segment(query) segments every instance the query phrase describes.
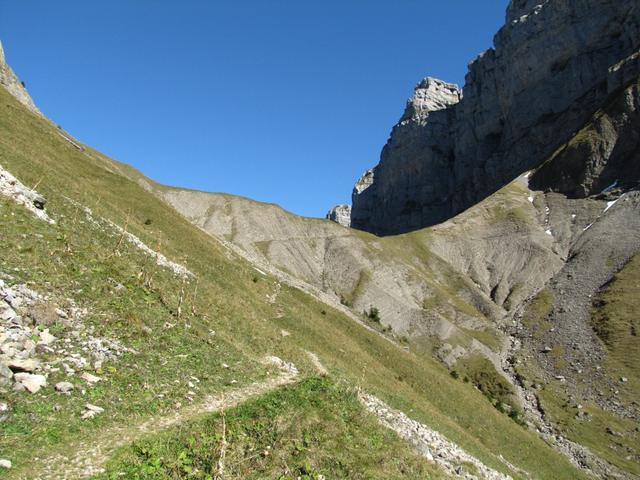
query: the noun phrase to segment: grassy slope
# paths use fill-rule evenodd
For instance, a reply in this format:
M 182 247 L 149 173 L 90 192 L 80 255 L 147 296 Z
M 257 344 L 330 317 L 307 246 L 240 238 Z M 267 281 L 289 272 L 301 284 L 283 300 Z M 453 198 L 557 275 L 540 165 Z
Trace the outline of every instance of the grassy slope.
M 538 396 L 547 417 L 570 439 L 587 447 L 597 455 L 620 468 L 636 475 L 640 474 L 640 465 L 637 460 L 640 456 L 638 427 L 632 420 L 620 418 L 602 409 L 594 402 L 570 398 L 562 384 L 556 381 L 547 383 L 540 379 L 545 378 L 533 362 L 523 362 L 517 366 L 517 371 L 528 385 L 539 384 Z M 640 262 L 635 257 L 594 300 L 593 320 L 594 326 L 604 340 L 609 352 L 606 368 L 615 381 L 624 375 L 630 380 L 626 383 L 619 383 L 619 390 L 626 403 L 636 401 L 640 393 L 638 372 L 639 348 L 638 338 L 634 333 L 639 295 Z M 538 294 L 526 311 L 523 322 L 532 331 L 534 336 L 551 328 L 552 324 L 547 318 L 553 303 L 551 292 L 545 289 Z M 556 361 L 560 364 L 564 361 L 559 354 Z M 585 418 L 579 416 L 585 412 L 589 415 Z M 612 435 L 609 430 L 617 433 Z
M 224 414 L 217 414 L 196 422 L 173 429 L 152 439 L 139 442 L 113 461 L 105 474 L 96 478 L 103 479 L 129 478 L 134 479 L 182 478 L 189 474 L 194 478 L 211 478 L 216 474 L 223 429 L 229 446 L 226 451 L 225 478 L 240 479 L 276 478 L 290 480 L 297 478 L 316 479 L 323 474 L 335 478 L 442 478 L 441 474 L 424 462 L 390 431 L 380 430 L 370 416 L 364 413 L 352 389 L 334 384 L 331 380 L 312 377 L 298 384 L 271 393 Z
M 506 470 L 496 455 L 501 454 L 509 461 L 544 478 L 580 478 L 580 474 L 541 441 L 498 412 L 472 386 L 452 380 L 440 365 L 395 347 L 299 291 L 283 287 L 275 306 L 268 303 L 265 296 L 276 288 L 272 279 L 262 277 L 254 283 L 255 271 L 135 183 L 104 168 L 104 163 L 82 153 L 60 137 L 53 126 L 25 112 L 4 90 L 0 89 L 0 163 L 28 185 L 39 183 L 38 189 L 49 199 L 48 208 L 59 224 L 53 227 L 37 221 L 20 208 L 3 200 L 2 252 L 4 269 L 23 268 L 14 274 L 19 281 L 33 281 L 62 297 L 70 296 L 94 313 L 87 321 L 119 337 L 142 353 L 135 358 L 123 360 L 94 394 L 114 408 L 95 422 L 78 422 L 80 399 L 55 397 L 64 412 L 52 413 L 52 392 L 31 396 L 10 394 L 9 401 L 17 413 L 1 426 L 0 450 L 13 452 L 17 460 L 12 475 L 29 471 L 28 457 L 63 448 L 69 440 L 95 435 L 98 428 L 165 410 L 185 392 L 168 386 L 185 372 L 206 379 L 208 390 L 221 391 L 232 378 L 242 382 L 260 378 L 263 372 L 254 360 L 270 353 L 295 362 L 304 373 L 312 370 L 303 348 L 315 351 L 331 369 L 335 376 L 362 386 L 417 419 L 432 426 L 493 467 Z M 63 196 L 73 198 L 128 229 L 172 259 L 185 263 L 198 277 L 198 291 L 189 283 L 188 316 L 182 318 L 177 328 L 163 331 L 164 321 L 172 321 L 181 281 L 160 270 L 151 289 L 144 289 L 135 274 L 148 266 L 147 259 L 128 246 L 121 257 L 109 256 L 119 239 L 97 233 L 79 221 L 81 214 Z M 127 286 L 127 294 L 120 298 L 107 295 L 111 279 Z M 219 365 L 221 360 L 230 358 L 235 370 L 229 374 Z M 171 358 L 183 352 L 194 353 L 184 364 Z M 168 388 L 164 400 L 149 394 Z M 149 325 L 154 333 L 146 335 L 137 327 Z M 283 339 L 279 329 L 286 328 L 292 335 Z M 367 435 L 382 435 L 380 431 L 368 430 Z M 211 329 L 217 332 L 214 341 L 208 336 Z M 325 454 L 332 455 L 331 445 L 326 445 Z

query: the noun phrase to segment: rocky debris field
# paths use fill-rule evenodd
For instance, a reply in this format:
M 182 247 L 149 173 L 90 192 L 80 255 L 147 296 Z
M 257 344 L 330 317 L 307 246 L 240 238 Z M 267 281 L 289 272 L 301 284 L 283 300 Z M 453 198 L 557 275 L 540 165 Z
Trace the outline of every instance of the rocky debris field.
M 0 279 L 0 392 L 10 390 L 33 394 L 44 388 L 55 389 L 58 393 L 70 395 L 77 391 L 82 393 L 100 381 L 100 377 L 91 373 L 102 368 L 104 362 L 114 360 L 124 352 L 131 351 L 115 340 L 94 336 L 94 327 L 85 325 L 83 320 L 88 311 L 79 307 L 69 298 L 57 304 L 52 299 L 21 284 L 12 284 Z M 48 383 L 48 376 L 60 372 L 66 377 L 66 381 L 58 382 L 55 386 Z M 3 402 L 0 405 L 0 420 L 10 414 L 10 406 Z
M 376 397 L 360 392 L 359 399 L 368 411 L 375 415 L 384 426 L 393 430 L 403 439 L 413 445 L 418 452 L 430 461 L 435 463 L 451 476 L 468 480 L 484 479 L 493 480 L 506 480 L 511 478 L 484 465 L 481 461 L 467 453 L 458 446 L 427 426 L 409 418 L 403 413 L 393 409 Z
M 46 199 L 36 191 L 27 187 L 6 170 L 0 164 L 0 194 L 11 198 L 19 204 L 24 206 L 40 219 L 54 225 L 55 221 L 49 217 L 45 210 Z
M 139 238 L 122 227 L 106 219 L 101 217 L 97 219 L 91 209 L 78 203 L 68 198 L 66 199 L 83 210 L 88 221 L 101 230 L 109 229 L 143 252 L 145 254 L 155 259 L 157 264 L 172 271 L 175 275 L 187 279 L 196 276 L 184 266 L 170 260 L 163 254 L 152 249 L 148 246 Z

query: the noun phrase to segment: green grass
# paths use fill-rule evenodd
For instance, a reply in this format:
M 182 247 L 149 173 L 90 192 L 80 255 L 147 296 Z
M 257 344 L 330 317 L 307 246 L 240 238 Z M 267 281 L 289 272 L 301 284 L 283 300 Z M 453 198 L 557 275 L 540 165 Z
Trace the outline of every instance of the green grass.
M 580 402 L 588 417 L 582 418 L 577 416 L 579 411 L 575 400 L 570 400 L 565 391 L 558 384 L 550 383 L 542 388 L 539 393 L 541 403 L 547 415 L 567 438 L 580 443 L 602 458 L 622 469 L 635 475 L 640 475 L 640 465 L 638 461 L 640 457 L 640 437 L 636 429 L 636 423 L 628 419 L 622 419 L 599 408 L 595 403 L 584 401 Z M 608 433 L 608 428 L 621 435 L 615 436 Z
M 624 371 L 621 376 L 630 376 L 640 380 L 640 318 L 638 314 L 640 307 L 640 256 L 634 256 L 613 279 L 610 283 L 594 300 L 594 309 L 592 315 L 592 320 L 594 329 L 607 348 L 610 360 L 619 366 L 615 369 Z
M 538 293 L 528 306 L 522 320 L 524 326 L 531 331 L 535 338 L 540 339 L 546 332 L 552 328 L 552 324 L 546 319 L 551 312 L 554 301 L 553 293 L 549 289 L 545 288 Z
M 293 480 L 299 478 L 316 479 L 323 475 L 327 478 L 444 478 L 441 473 L 417 454 L 408 449 L 395 434 L 379 425 L 376 419 L 363 411 L 353 389 L 325 378 L 311 377 L 299 383 L 268 394 L 232 410 L 167 431 L 150 439 L 141 441 L 121 451 L 109 465 L 106 473 L 97 476 L 95 480 L 127 479 L 179 479 L 183 478 L 210 479 L 216 474 L 222 441 L 223 417 L 226 443 L 224 479 L 260 479 L 267 478 Z
M 38 463 L 31 460 L 65 450 L 71 442 L 99 437 L 101 429 L 167 413 L 177 401 L 185 402 L 184 376 L 194 375 L 202 381 L 198 395 L 225 391 L 233 379 L 241 383 L 260 379 L 266 372 L 257 362 L 264 355 L 277 355 L 296 364 L 304 376 L 314 370 L 305 350 L 317 353 L 336 379 L 360 386 L 441 433 L 494 468 L 509 472 L 498 456 L 545 479 L 582 478 L 579 472 L 538 438 L 495 409 L 475 387 L 452 379 L 444 368 L 429 357 L 411 353 L 370 332 L 343 315 L 298 290 L 283 286 L 275 304 L 266 300 L 276 289 L 276 282 L 268 277 L 254 283 L 255 270 L 139 185 L 142 175 L 91 150 L 79 151 L 59 136 L 56 127 L 25 111 L 13 98 L 0 88 L 0 163 L 27 185 L 35 185 L 48 200 L 47 210 L 58 222 L 54 227 L 34 219 L 25 209 L 2 199 L 3 228 L 0 232 L 1 269 L 11 272 L 17 281 L 48 292 L 56 299 L 72 298 L 90 312 L 86 320 L 100 335 L 113 336 L 140 353 L 122 358 L 105 374 L 106 380 L 88 392 L 89 398 L 106 407 L 104 414 L 91 421 L 79 421 L 80 406 L 88 400 L 77 393 L 68 398 L 56 395 L 50 386 L 35 396 L 9 393 L 8 398 L 13 414 L 0 425 L 0 452 L 10 452 L 16 468 L 0 474 L 8 478 L 29 477 Z M 147 257 L 126 243 L 112 256 L 119 237 L 89 224 L 67 196 L 127 229 L 171 259 L 187 265 L 197 278 L 187 284 L 183 317 L 175 318 L 182 281 L 165 270 L 154 266 Z M 306 404 L 299 404 L 291 410 L 303 418 L 308 414 Z M 127 287 L 118 294 L 111 287 L 119 283 Z M 326 446 L 328 453 L 341 454 L 334 447 Z M 165 322 L 177 324 L 165 330 Z M 283 338 L 281 329 L 292 334 Z M 144 280 L 153 274 L 151 285 Z

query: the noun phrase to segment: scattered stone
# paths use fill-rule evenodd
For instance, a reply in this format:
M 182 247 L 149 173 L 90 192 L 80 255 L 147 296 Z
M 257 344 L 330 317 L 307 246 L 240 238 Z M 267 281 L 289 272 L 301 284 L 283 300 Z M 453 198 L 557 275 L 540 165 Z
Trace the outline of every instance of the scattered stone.
M 14 372 L 31 372 L 35 371 L 38 366 L 38 361 L 31 359 L 12 359 L 7 362 L 7 366 Z
M 505 475 L 488 467 L 475 457 L 467 453 L 454 443 L 450 441 L 438 432 L 410 418 L 400 411 L 393 409 L 375 396 L 360 392 L 358 398 L 365 408 L 376 417 L 381 424 L 397 433 L 401 438 L 408 442 L 422 455 L 439 466 L 450 476 L 461 476 L 465 478 L 480 478 L 494 480 L 511 480 L 510 476 Z M 474 469 L 478 472 L 477 476 L 468 476 L 459 469 L 461 463 L 472 465 Z
M 5 365 L 1 363 L 0 364 L 0 386 L 7 385 L 10 383 L 13 377 L 13 372 Z
M 10 307 L 6 306 L 0 313 L 0 320 L 6 321 L 10 321 L 14 320 L 17 316 L 17 313 Z
M 68 394 L 70 394 L 73 389 L 74 389 L 74 385 L 72 383 L 68 382 L 60 382 L 55 385 L 55 390 L 61 393 Z
M 90 384 L 94 384 L 100 381 L 101 377 L 96 376 L 87 372 L 83 372 L 80 377 L 83 380 Z
M 22 385 L 26 390 L 33 394 L 39 391 L 43 387 L 47 386 L 47 381 L 44 375 L 25 373 L 26 372 L 15 373 L 14 378 L 18 384 Z
M 86 411 L 82 414 L 81 418 L 84 419 L 91 419 L 95 417 L 95 416 L 104 412 L 104 408 L 87 403 L 85 406 Z
M 620 382 L 625 383 L 629 382 L 628 381 L 628 378 L 624 377 L 621 377 L 620 380 Z
M 50 334 L 48 329 L 45 329 L 44 331 L 40 333 L 40 338 L 38 344 L 46 345 L 50 345 L 52 343 L 56 341 L 56 337 L 54 335 Z
M 547 346 L 545 346 L 542 350 L 543 353 L 548 353 L 552 351 L 551 347 Z
M 4 459 L 0 459 L 0 468 L 7 469 L 11 469 L 12 467 L 12 463 L 10 460 Z

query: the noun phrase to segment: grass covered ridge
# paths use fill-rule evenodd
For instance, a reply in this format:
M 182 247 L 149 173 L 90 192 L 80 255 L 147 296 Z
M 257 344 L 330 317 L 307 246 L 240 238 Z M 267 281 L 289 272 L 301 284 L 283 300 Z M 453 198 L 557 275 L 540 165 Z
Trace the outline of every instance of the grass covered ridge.
M 226 443 L 224 466 L 224 479 L 249 479 L 270 478 L 284 480 L 330 478 L 445 478 L 438 471 L 410 449 L 392 432 L 380 426 L 375 418 L 364 412 L 353 390 L 326 378 L 311 377 L 299 383 L 271 393 L 229 411 L 173 429 L 150 439 L 138 442 L 120 452 L 109 465 L 105 474 L 97 476 L 95 480 L 130 479 L 178 479 L 183 478 L 212 479 L 219 470 L 223 430 Z

